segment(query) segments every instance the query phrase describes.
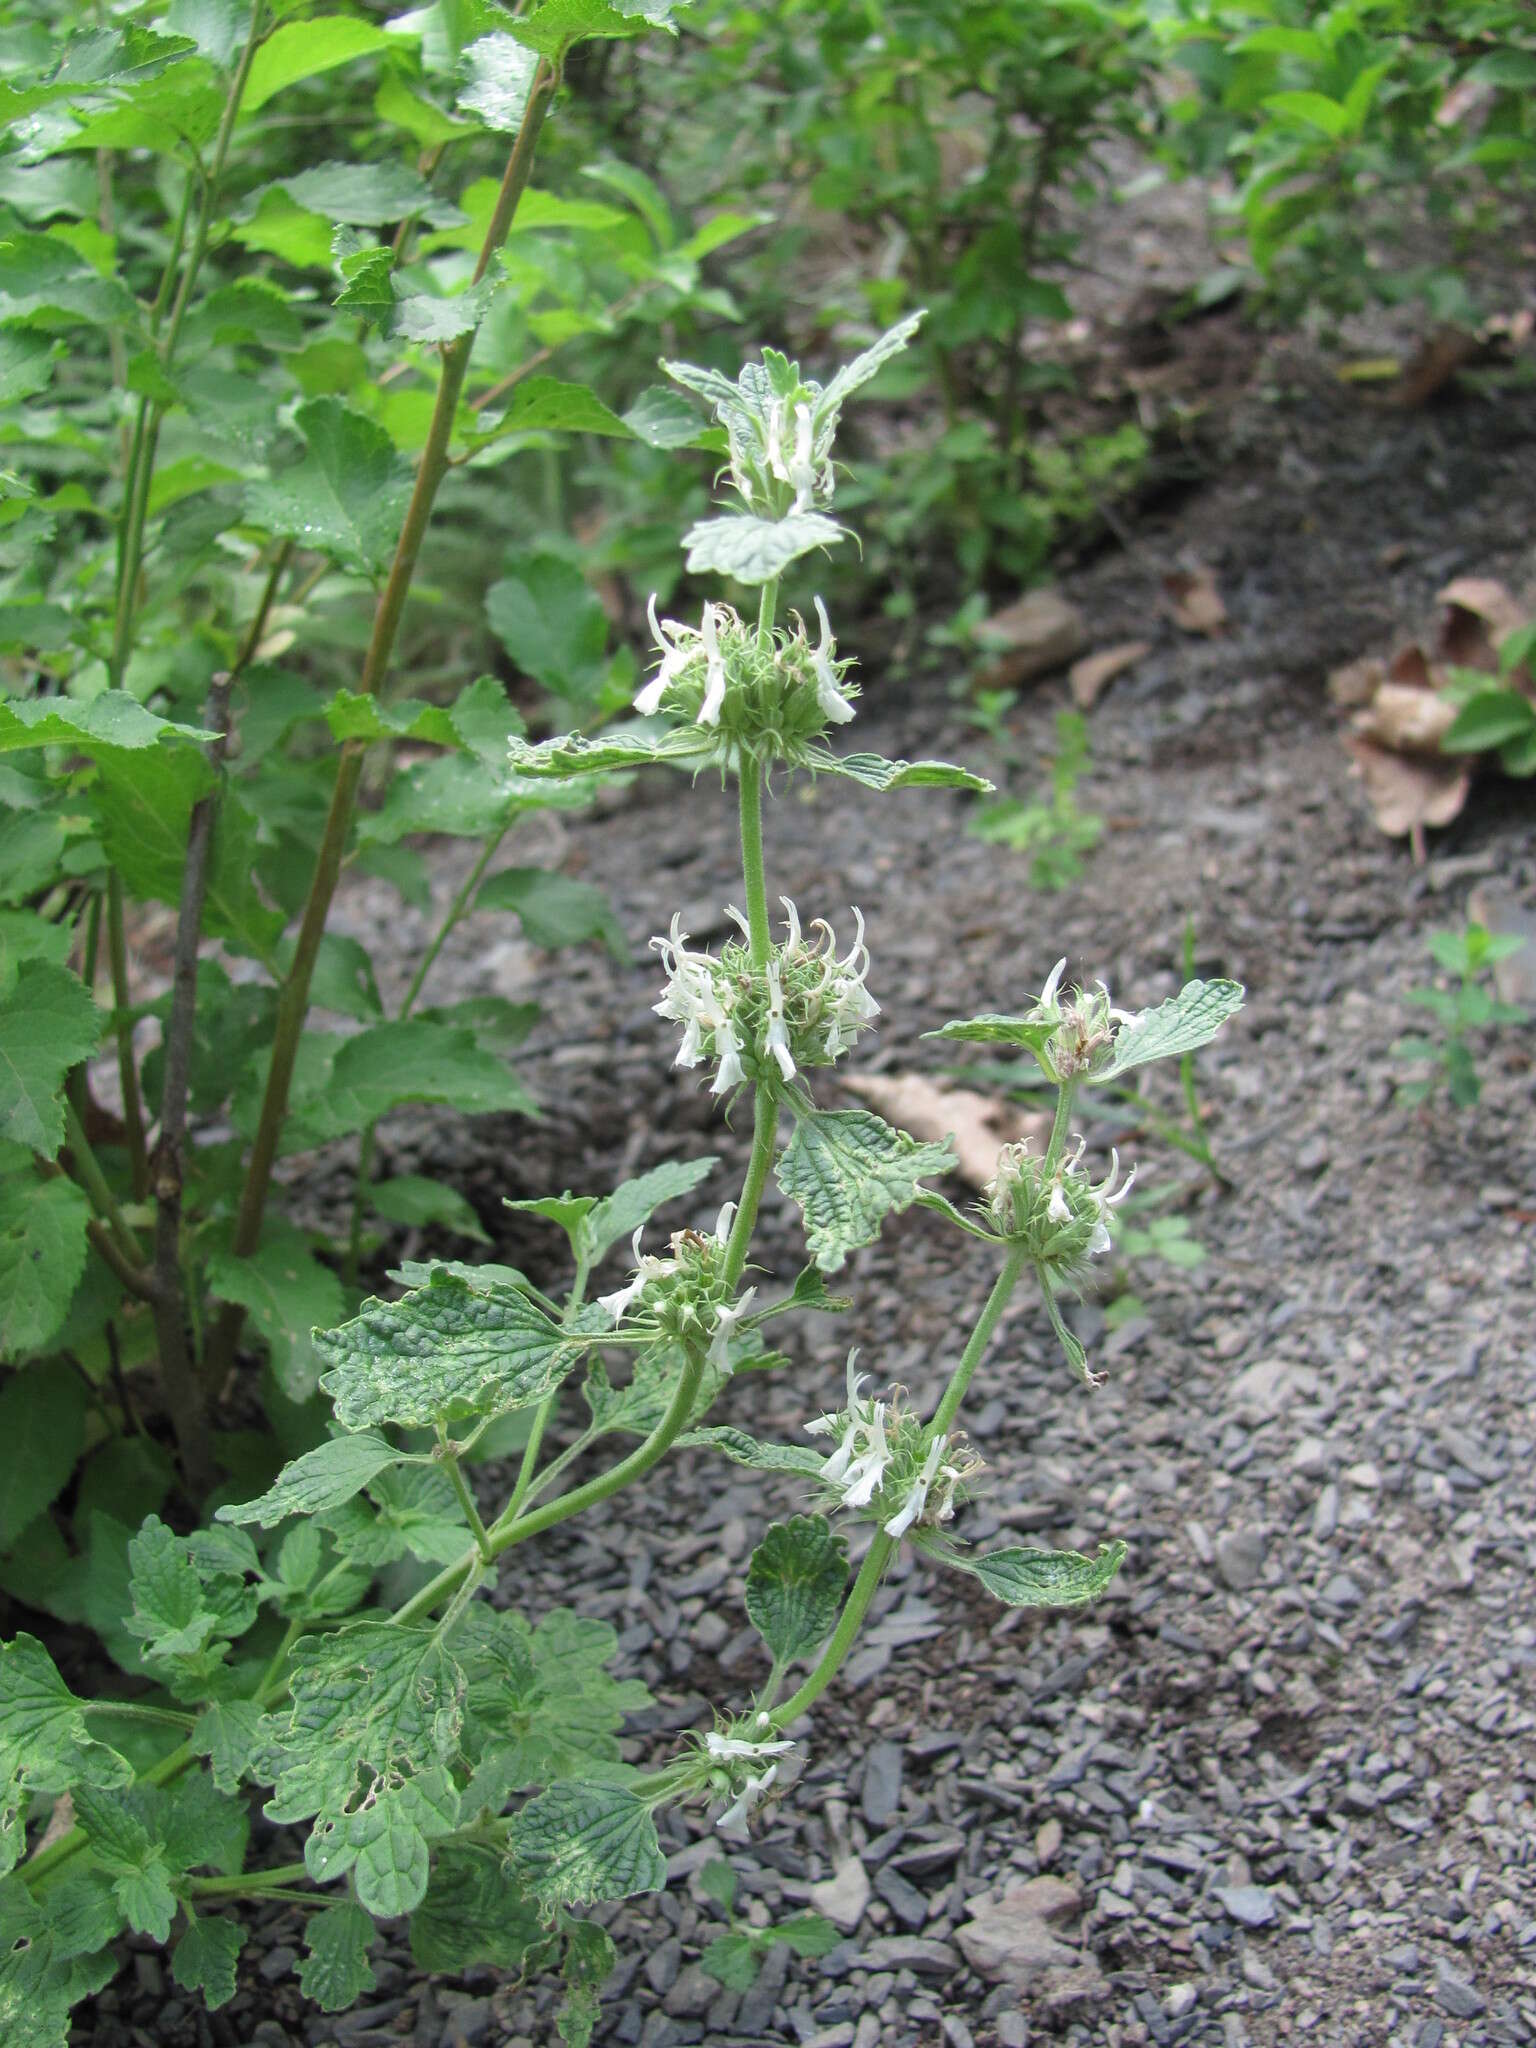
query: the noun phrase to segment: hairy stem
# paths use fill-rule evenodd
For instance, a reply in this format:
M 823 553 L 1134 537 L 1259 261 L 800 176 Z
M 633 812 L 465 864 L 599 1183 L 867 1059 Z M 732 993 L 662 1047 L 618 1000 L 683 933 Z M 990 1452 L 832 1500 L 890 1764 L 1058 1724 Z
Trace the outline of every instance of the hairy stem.
M 294 957 L 280 996 L 271 1059 L 236 1221 L 233 1249 L 237 1256 L 249 1256 L 258 1243 L 309 997 L 310 984 L 344 856 L 366 745 L 352 740 L 342 746 L 328 815 L 300 926 Z M 389 574 L 381 593 L 358 686 L 364 694 L 375 694 L 387 672 L 427 526 L 447 466 L 456 412 L 475 338 L 473 330 L 443 348 L 441 373 L 429 430 Z M 474 274 L 481 279 L 506 235 L 531 172 L 534 153 L 556 81 L 552 67 L 540 63 Z M 231 1361 L 245 1311 L 233 1303 L 223 1308 L 208 1351 L 213 1372 L 221 1376 Z
M 1043 1171 L 1049 1174 L 1060 1158 L 1065 1146 L 1075 1093 L 1075 1085 L 1069 1081 L 1060 1084 L 1052 1128 L 1043 1164 Z
M 482 1560 L 489 1562 L 492 1555 L 488 1535 L 472 1490 L 464 1476 L 456 1451 L 451 1448 L 445 1427 L 439 1423 L 437 1431 L 440 1453 L 439 1462 L 447 1476 L 473 1535 Z
M 740 836 L 750 938 L 750 956 L 753 967 L 760 971 L 767 967 L 772 951 L 767 900 L 762 831 L 762 771 L 757 762 L 742 760 L 739 777 Z
M 732 1287 L 738 1283 L 744 1271 L 762 1197 L 772 1165 L 780 1111 L 780 1098 L 774 1088 L 760 1084 L 755 1091 L 753 1145 L 725 1256 L 723 1276 Z
M 949 1432 L 975 1370 L 985 1352 L 998 1323 L 1029 1261 L 1027 1250 L 1020 1246 L 1011 1246 L 1002 1269 L 985 1303 L 929 1427 L 928 1438 Z

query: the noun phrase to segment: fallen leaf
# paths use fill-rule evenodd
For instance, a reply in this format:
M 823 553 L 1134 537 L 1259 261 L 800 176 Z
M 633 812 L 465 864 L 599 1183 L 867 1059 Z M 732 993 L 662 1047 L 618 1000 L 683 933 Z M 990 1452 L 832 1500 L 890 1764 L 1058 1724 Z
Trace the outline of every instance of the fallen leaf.
M 1170 613 L 1175 623 L 1184 631 L 1213 636 L 1225 630 L 1228 620 L 1227 610 L 1217 589 L 1213 572 L 1203 565 L 1198 564 L 1190 568 L 1174 570 L 1163 577 L 1163 588 L 1170 602 Z
M 1508 634 L 1527 623 L 1527 614 L 1501 582 L 1493 578 L 1464 577 L 1455 579 L 1438 593 L 1436 601 L 1446 608 L 1440 627 L 1438 651 L 1443 662 L 1497 673 L 1497 646 Z
M 1394 654 L 1386 671 L 1387 679 L 1395 683 L 1408 684 L 1423 690 L 1433 690 L 1437 685 L 1429 660 L 1419 643 L 1408 643 Z
M 1368 706 L 1357 713 L 1352 723 L 1354 731 L 1364 738 L 1391 749 L 1430 755 L 1438 754 L 1441 742 L 1457 715 L 1456 707 L 1435 690 L 1387 680 L 1380 684 Z
M 1048 1139 L 1052 1119 L 969 1089 L 947 1087 L 919 1074 L 853 1077 L 843 1084 L 915 1138 L 935 1142 L 954 1137 L 959 1175 L 975 1188 L 982 1188 L 994 1175 L 1001 1147 L 1031 1138 L 1043 1145 Z
M 978 625 L 975 638 L 981 649 L 995 657 L 975 676 L 978 688 L 1011 688 L 1063 666 L 1079 653 L 1086 641 L 1086 627 L 1081 611 L 1053 589 L 1034 590 Z
M 1401 383 L 1389 394 L 1390 402 L 1401 409 L 1414 410 L 1425 405 L 1464 367 L 1478 355 L 1480 347 L 1477 337 L 1462 329 L 1449 327 L 1440 330 L 1425 341 L 1405 368 Z
M 1387 668 L 1385 662 L 1377 656 L 1363 656 L 1334 670 L 1327 677 L 1327 689 L 1330 700 L 1341 708 L 1352 709 L 1369 704 L 1377 689 L 1386 680 Z
M 1416 861 L 1423 860 L 1423 834 L 1426 827 L 1447 825 L 1460 813 L 1470 788 L 1471 766 L 1462 762 L 1396 753 L 1357 733 L 1346 734 L 1344 743 L 1356 763 L 1377 827 L 1390 836 L 1410 836 Z
M 1081 710 L 1090 710 L 1107 685 L 1117 676 L 1140 661 L 1150 650 L 1150 643 L 1144 640 L 1119 644 L 1076 661 L 1069 671 L 1069 682 L 1073 699 Z

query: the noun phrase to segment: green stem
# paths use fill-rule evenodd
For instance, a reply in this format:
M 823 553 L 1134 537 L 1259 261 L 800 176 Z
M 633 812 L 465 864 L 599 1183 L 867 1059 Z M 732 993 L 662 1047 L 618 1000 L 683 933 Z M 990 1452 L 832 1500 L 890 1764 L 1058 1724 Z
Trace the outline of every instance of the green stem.
M 1060 1158 L 1065 1146 L 1075 1093 L 1075 1085 L 1070 1082 L 1060 1083 L 1058 1098 L 1051 1131 L 1042 1170 L 1048 1175 Z
M 999 1321 L 1029 1260 L 1027 1249 L 1014 1244 L 1009 1249 L 1004 1265 L 988 1297 L 929 1427 L 928 1438 L 949 1432 L 976 1367 L 983 1356 Z
M 762 825 L 762 773 L 758 762 L 743 759 L 739 772 L 740 836 L 750 938 L 751 966 L 760 971 L 767 966 L 772 951 L 767 901 Z
M 184 1733 L 191 1731 L 196 1716 L 174 1710 L 135 1703 L 109 1700 L 82 1702 L 84 1712 L 88 1714 L 102 1714 L 117 1718 L 126 1718 L 172 1727 Z
M 533 1483 L 544 1435 L 558 1398 L 557 1390 L 544 1397 L 535 1410 L 528 1439 L 513 1490 L 499 1520 L 515 1521 Z
M 755 1090 L 753 1145 L 725 1256 L 722 1276 L 732 1288 L 738 1283 L 745 1268 L 762 1195 L 772 1166 L 780 1109 L 780 1099 L 776 1089 L 760 1083 Z
M 760 647 L 766 650 L 770 646 L 776 608 L 779 579 L 775 577 L 764 584 L 761 591 L 758 624 L 758 638 Z
M 148 1188 L 147 1155 L 142 1111 L 133 1046 L 133 1025 L 130 1010 L 127 954 L 124 924 L 124 899 L 121 878 L 115 868 L 108 871 L 108 944 L 114 1008 L 113 1017 L 127 1146 L 135 1199 L 142 1199 Z
M 270 1063 L 231 1245 L 236 1257 L 249 1257 L 257 1247 L 309 998 L 310 984 L 345 852 L 365 751 L 363 741 L 343 744 L 326 823 L 303 914 L 294 956 L 279 1001 Z M 454 423 L 475 337 L 473 330 L 442 349 L 442 367 L 429 430 L 389 574 L 380 597 L 359 682 L 363 694 L 374 695 L 385 677 L 438 489 L 447 470 Z M 531 171 L 534 154 L 556 81 L 552 67 L 541 62 L 507 166 L 474 276 L 482 278 L 507 232 Z M 220 1377 L 229 1367 L 245 1312 L 236 1304 L 225 1304 L 209 1343 L 210 1369 Z
M 265 1895 L 275 1888 L 312 1883 L 306 1864 L 299 1862 L 235 1875 L 206 1878 L 193 1877 L 186 1880 L 186 1889 L 191 1897 L 201 1900 Z
M 813 1672 L 787 1701 L 773 1711 L 771 1718 L 776 1729 L 788 1727 L 820 1698 L 845 1660 L 859 1632 L 872 1599 L 887 1566 L 898 1545 L 882 1528 L 877 1530 L 833 1634 Z
M 66 1139 L 76 1177 L 89 1196 L 99 1215 L 105 1220 L 115 1244 L 124 1259 L 148 1281 L 144 1250 L 127 1222 L 96 1158 L 73 1106 L 66 1097 L 64 1105 Z
M 473 1493 L 464 1476 L 456 1453 L 450 1449 L 446 1429 L 440 1422 L 437 1429 L 440 1452 L 439 1462 L 446 1473 L 475 1540 L 481 1558 L 489 1564 L 492 1555 L 489 1545 L 489 1538 Z

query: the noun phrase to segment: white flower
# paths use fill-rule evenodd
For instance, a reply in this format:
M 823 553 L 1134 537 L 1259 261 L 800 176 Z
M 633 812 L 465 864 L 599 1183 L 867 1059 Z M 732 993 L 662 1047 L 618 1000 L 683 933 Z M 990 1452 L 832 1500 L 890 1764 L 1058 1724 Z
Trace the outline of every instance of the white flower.
M 829 964 L 824 984 L 827 1025 L 825 1048 L 828 1057 L 833 1060 L 854 1043 L 860 1029 L 880 1014 L 880 1006 L 869 994 L 864 980 L 871 962 L 864 941 L 863 915 L 855 906 L 856 938 L 848 954 L 839 960 L 834 955 L 835 941 L 830 927 L 818 919 L 818 927 L 826 934 Z
M 1063 956 L 1056 964 L 1047 979 L 1040 996 L 1029 1013 L 1029 1021 L 1046 1022 L 1055 1021 L 1058 1009 L 1057 995 L 1061 979 L 1068 960 Z
M 1072 1212 L 1066 1200 L 1060 1179 L 1053 1183 L 1047 1207 L 1048 1217 L 1053 1221 L 1067 1223 L 1072 1221 Z
M 707 1365 L 729 1372 L 729 1344 L 738 1324 L 755 1297 L 756 1287 L 747 1289 L 733 1305 L 719 1307 L 716 1311 L 716 1320 L 707 1357 Z
M 706 692 L 697 720 L 700 725 L 713 727 L 718 726 L 724 701 L 727 679 L 726 671 L 718 641 L 718 608 L 706 602 L 702 613 L 701 636 L 707 659 Z
M 766 975 L 769 1010 L 769 1021 L 763 1050 L 765 1054 L 775 1059 L 785 1082 L 792 1079 L 797 1071 L 789 1043 L 784 1018 L 784 999 L 777 958 L 771 958 L 767 964 Z
M 813 507 L 818 480 L 814 462 L 813 443 L 813 418 L 811 406 L 802 402 L 795 406 L 796 433 L 794 453 L 787 466 L 785 480 L 794 488 L 796 495 L 791 509 L 796 514 L 808 511 Z
M 741 1042 L 729 1017 L 724 1016 L 715 1030 L 715 1045 L 720 1064 L 709 1093 L 718 1096 L 729 1093 L 744 1082 L 745 1076 L 741 1061 Z
M 716 1825 L 722 1829 L 745 1825 L 750 1814 L 766 1795 L 777 1777 L 778 1766 L 775 1762 L 759 1776 L 749 1778 L 735 1801 L 719 1818 Z
M 922 1515 L 948 1443 L 947 1436 L 942 1435 L 932 1439 L 922 1468 L 909 1490 L 901 1509 L 884 1524 L 887 1535 L 899 1540 Z
M 891 1456 L 885 1433 L 885 1409 L 883 1403 L 875 1402 L 872 1407 L 872 1418 L 863 1431 L 864 1447 L 847 1466 L 842 1478 L 842 1504 L 849 1508 L 867 1506 L 880 1487 Z
M 654 715 L 659 709 L 666 690 L 693 658 L 693 649 L 681 645 L 682 636 L 696 637 L 692 629 L 672 620 L 658 621 L 655 593 L 648 600 L 648 617 L 656 646 L 662 657 L 657 673 L 634 699 L 634 709 L 644 716 Z
M 792 1740 L 771 1741 L 722 1736 L 718 1731 L 709 1731 L 705 1737 L 706 1751 L 712 1758 L 724 1761 L 743 1759 L 756 1760 L 783 1755 L 792 1750 L 794 1745 Z
M 854 706 L 841 691 L 832 662 L 835 651 L 828 615 L 820 596 L 813 599 L 821 629 L 820 643 L 810 654 L 812 669 L 815 677 L 818 705 L 824 717 L 831 723 L 846 723 L 854 717 Z
M 634 1277 L 625 1287 L 598 1298 L 598 1305 L 618 1324 L 638 1297 L 652 1280 L 668 1276 L 677 1270 L 678 1261 L 640 1252 L 643 1225 L 636 1229 L 632 1241 L 632 1253 L 635 1263 Z
M 771 475 L 777 480 L 788 483 L 791 479 L 784 460 L 782 444 L 785 414 L 785 401 L 780 397 L 770 404 L 767 415 L 766 465 Z

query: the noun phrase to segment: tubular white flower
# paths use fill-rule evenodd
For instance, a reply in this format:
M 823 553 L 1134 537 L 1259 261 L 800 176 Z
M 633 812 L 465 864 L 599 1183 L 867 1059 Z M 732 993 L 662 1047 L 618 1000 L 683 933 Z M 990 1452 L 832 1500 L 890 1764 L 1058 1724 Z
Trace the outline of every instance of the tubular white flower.
M 747 1289 L 733 1305 L 723 1305 L 717 1309 L 715 1325 L 706 1359 L 708 1365 L 726 1372 L 730 1370 L 729 1345 L 737 1326 L 755 1298 L 756 1287 Z
M 800 403 L 795 406 L 795 446 L 793 455 L 788 464 L 785 479 L 796 492 L 792 510 L 796 514 L 810 510 L 813 506 L 818 482 L 813 450 L 814 428 L 812 409 L 808 404 Z
M 1072 1213 L 1059 1180 L 1053 1184 L 1047 1207 L 1048 1217 L 1053 1221 L 1067 1223 L 1072 1222 Z
M 829 970 L 826 1049 L 827 1057 L 834 1060 L 855 1043 L 859 1030 L 880 1014 L 880 1006 L 869 994 L 864 979 L 870 964 L 868 951 L 864 944 L 864 923 L 861 912 L 855 906 L 856 936 L 849 953 Z M 818 922 L 827 935 L 829 950 L 833 943 L 830 928 Z
M 871 1403 L 871 1417 L 863 1432 L 864 1448 L 847 1466 L 842 1478 L 842 1500 L 845 1507 L 860 1507 L 868 1505 L 881 1485 L 891 1455 L 886 1437 L 884 1403 Z
M 723 1017 L 715 1032 L 715 1044 L 720 1065 L 709 1093 L 717 1097 L 727 1094 L 743 1083 L 746 1079 L 741 1060 L 741 1042 L 729 1017 Z
M 766 465 L 770 473 L 776 480 L 788 483 L 791 479 L 783 456 L 783 436 L 785 420 L 785 401 L 781 398 L 773 401 L 769 406 L 766 423 Z
M 744 1825 L 752 1812 L 763 1800 L 777 1777 L 778 1767 L 776 1763 L 769 1766 L 766 1771 L 754 1778 L 749 1778 L 736 1800 L 717 1820 L 716 1827 L 722 1829 Z
M 662 658 L 656 674 L 636 696 L 633 708 L 643 716 L 652 716 L 659 710 L 666 690 L 692 659 L 693 650 L 681 644 L 682 636 L 691 635 L 693 630 L 673 620 L 658 620 L 655 593 L 649 596 L 647 611 L 655 645 Z
M 625 1287 L 598 1298 L 598 1306 L 608 1313 L 616 1326 L 652 1280 L 668 1276 L 677 1270 L 677 1261 L 640 1251 L 643 1225 L 635 1230 L 632 1240 L 632 1254 L 635 1264 L 634 1276 Z
M 901 1509 L 885 1523 L 885 1533 L 898 1541 L 922 1515 L 926 1507 L 930 1489 L 938 1473 L 940 1463 L 948 1443 L 948 1437 L 940 1435 L 930 1444 L 923 1466 L 911 1486 Z
M 765 969 L 769 1003 L 769 1020 L 763 1052 L 775 1060 L 785 1081 L 793 1079 L 797 1071 L 789 1043 L 784 1016 L 784 998 L 777 960 L 771 957 Z
M 717 1731 L 709 1731 L 705 1737 L 706 1752 L 713 1758 L 721 1761 L 739 1760 L 752 1760 L 784 1755 L 794 1748 L 793 1740 L 768 1741 L 724 1736 Z
M 723 706 L 727 680 L 726 672 L 719 645 L 717 627 L 717 607 L 707 602 L 702 613 L 701 636 L 707 660 L 706 693 L 696 723 L 711 727 L 718 726 Z
M 816 683 L 817 701 L 822 714 L 831 723 L 846 723 L 854 717 L 854 707 L 840 689 L 837 676 L 832 664 L 835 648 L 827 612 L 820 595 L 813 599 L 821 630 L 821 638 L 817 647 L 809 652 Z
M 1031 1021 L 1045 1021 L 1054 1018 L 1057 1008 L 1057 994 L 1068 960 L 1064 955 L 1055 965 L 1030 1013 Z

